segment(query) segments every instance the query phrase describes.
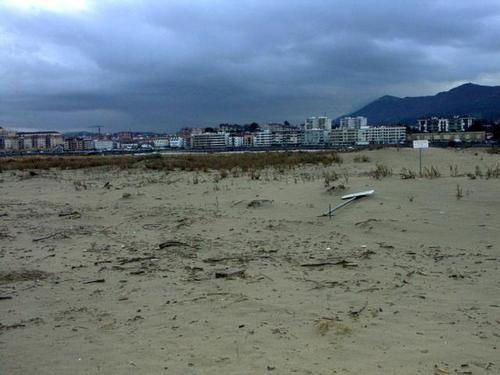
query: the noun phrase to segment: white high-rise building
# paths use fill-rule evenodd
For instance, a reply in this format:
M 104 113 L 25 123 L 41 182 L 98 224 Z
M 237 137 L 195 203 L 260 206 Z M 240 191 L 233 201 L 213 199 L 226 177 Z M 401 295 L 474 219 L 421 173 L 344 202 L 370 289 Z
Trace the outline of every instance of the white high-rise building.
M 319 116 L 317 117 L 310 117 L 306 120 L 304 129 L 307 131 L 308 130 L 318 129 L 327 131 L 331 131 L 331 119 L 326 116 Z
M 367 127 L 367 118 L 362 116 L 357 116 L 359 117 L 345 117 L 340 120 L 340 126 L 341 128 L 354 129 L 358 129 L 362 128 Z

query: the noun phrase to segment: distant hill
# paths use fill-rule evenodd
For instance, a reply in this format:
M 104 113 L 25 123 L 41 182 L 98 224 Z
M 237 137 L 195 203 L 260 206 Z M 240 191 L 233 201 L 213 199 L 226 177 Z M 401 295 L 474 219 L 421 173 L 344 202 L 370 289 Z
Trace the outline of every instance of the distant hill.
M 414 125 L 418 118 L 429 116 L 442 116 L 467 115 L 491 121 L 500 119 L 500 86 L 485 86 L 469 83 L 467 83 L 445 92 L 441 92 L 433 96 L 411 97 L 400 98 L 393 96 L 384 96 L 376 100 L 357 111 L 350 114 L 349 116 L 367 116 L 369 124 L 399 124 Z
M 99 133 L 94 132 L 82 131 L 74 131 L 72 132 L 65 132 L 63 133 L 65 137 L 86 137 L 95 136 Z

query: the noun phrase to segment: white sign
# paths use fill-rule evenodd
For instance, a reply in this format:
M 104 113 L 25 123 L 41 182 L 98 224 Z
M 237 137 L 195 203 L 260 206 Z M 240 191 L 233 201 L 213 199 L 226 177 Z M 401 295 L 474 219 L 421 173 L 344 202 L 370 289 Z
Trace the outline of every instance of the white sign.
M 424 148 L 428 148 L 429 147 L 429 143 L 428 140 L 414 140 L 413 143 L 413 148 L 418 149 Z

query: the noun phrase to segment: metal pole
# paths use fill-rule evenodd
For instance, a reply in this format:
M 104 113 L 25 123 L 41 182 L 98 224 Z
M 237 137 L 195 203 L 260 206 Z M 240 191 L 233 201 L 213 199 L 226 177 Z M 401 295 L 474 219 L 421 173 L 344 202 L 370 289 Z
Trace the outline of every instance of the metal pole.
M 331 216 L 334 211 L 350 203 L 358 198 L 359 197 L 353 197 L 346 201 L 345 201 L 331 209 L 329 211 L 327 215 L 330 216 Z
M 419 148 L 419 175 L 422 176 L 422 148 Z

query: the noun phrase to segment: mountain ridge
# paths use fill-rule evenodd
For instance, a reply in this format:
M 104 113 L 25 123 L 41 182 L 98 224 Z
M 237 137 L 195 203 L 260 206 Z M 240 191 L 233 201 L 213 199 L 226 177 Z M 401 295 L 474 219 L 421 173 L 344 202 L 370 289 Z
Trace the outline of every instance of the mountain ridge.
M 347 116 L 363 116 L 368 118 L 368 123 L 373 125 L 386 124 L 398 124 L 415 125 L 418 118 L 433 116 L 441 116 L 468 115 L 473 117 L 492 121 L 500 119 L 500 86 L 488 86 L 471 83 L 466 83 L 446 91 L 440 92 L 432 96 L 400 97 L 385 95 L 366 105 L 360 109 Z

